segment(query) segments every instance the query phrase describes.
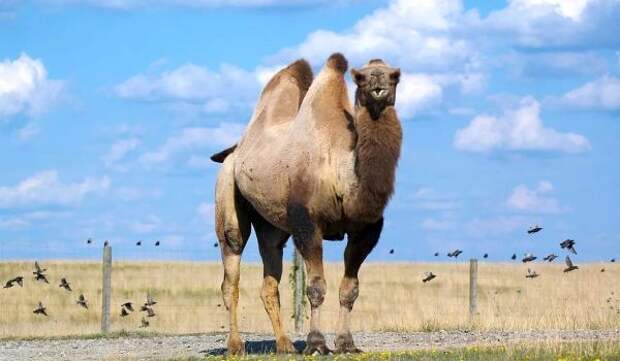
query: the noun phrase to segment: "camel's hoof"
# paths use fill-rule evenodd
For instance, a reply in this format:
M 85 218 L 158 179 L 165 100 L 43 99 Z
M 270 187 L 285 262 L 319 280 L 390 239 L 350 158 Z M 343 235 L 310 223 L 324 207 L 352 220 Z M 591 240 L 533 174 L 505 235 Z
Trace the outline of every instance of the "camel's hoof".
M 335 344 L 336 350 L 335 352 L 340 354 L 345 353 L 362 353 L 363 351 L 356 347 L 353 341 L 352 335 L 349 333 L 345 334 L 341 334 L 336 336 Z
M 241 356 L 245 354 L 245 346 L 243 341 L 238 337 L 229 337 L 227 346 L 228 348 L 227 353 L 231 356 Z
M 304 355 L 313 355 L 317 354 L 322 355 L 328 355 L 334 353 L 326 345 L 325 338 L 320 332 L 316 331 L 311 331 L 308 335 L 307 339 L 306 346 L 303 352 Z
M 276 352 L 280 354 L 291 353 L 296 353 L 297 351 L 294 346 L 290 339 L 285 336 L 278 339 L 277 338 L 276 345 Z

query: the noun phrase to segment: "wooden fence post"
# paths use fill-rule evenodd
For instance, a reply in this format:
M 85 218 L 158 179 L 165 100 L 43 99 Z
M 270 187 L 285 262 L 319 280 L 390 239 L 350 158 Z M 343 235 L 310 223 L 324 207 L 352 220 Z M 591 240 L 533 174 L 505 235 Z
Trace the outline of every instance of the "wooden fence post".
M 295 333 L 301 333 L 303 329 L 303 299 L 304 295 L 303 288 L 305 287 L 304 283 L 304 267 L 303 260 L 301 255 L 296 248 L 294 251 L 294 280 L 295 284 L 294 293 L 294 307 L 295 329 Z
M 105 334 L 109 332 L 110 328 L 110 308 L 112 288 L 111 285 L 112 261 L 112 250 L 111 246 L 107 245 L 103 248 L 102 272 L 103 276 L 102 283 L 102 307 L 101 328 L 101 332 Z
M 478 267 L 478 263 L 477 259 L 470 259 L 469 278 L 469 314 L 472 318 L 477 312 L 477 287 Z

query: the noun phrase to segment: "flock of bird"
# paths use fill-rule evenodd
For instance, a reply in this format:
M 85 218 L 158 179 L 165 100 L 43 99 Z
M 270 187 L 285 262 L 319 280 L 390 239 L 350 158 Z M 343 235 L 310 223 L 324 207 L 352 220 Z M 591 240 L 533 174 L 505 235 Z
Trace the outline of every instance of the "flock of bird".
M 575 247 L 576 243 L 574 239 L 566 239 L 560 243 L 560 248 L 577 256 L 577 252 Z M 565 259 L 566 268 L 562 271 L 565 273 L 580 269 L 573 262 L 568 254 Z M 525 253 L 521 261 L 524 263 L 528 263 L 534 261 L 539 258 L 531 253 Z M 436 278 L 438 276 L 432 272 L 425 272 L 422 282 L 426 283 Z M 447 253 L 447 257 L 454 258 L 459 258 L 457 257 L 464 252 L 460 249 L 456 249 Z M 534 270 L 528 268 L 525 278 L 532 279 L 537 277 L 540 275 Z M 527 231 L 528 234 L 534 234 L 540 232 L 543 228 L 537 225 L 530 227 Z M 552 262 L 559 256 L 553 253 L 552 253 L 542 258 L 544 261 Z M 511 256 L 511 260 L 517 260 L 517 255 L 516 253 Z M 434 254 L 435 258 L 440 256 L 440 252 L 435 252 Z M 484 259 L 488 258 L 488 252 L 483 255 Z M 610 262 L 614 263 L 616 261 L 613 257 Z M 600 272 L 605 272 L 604 267 Z M 389 251 L 393 255 L 393 249 Z
M 47 269 L 41 267 L 37 260 L 36 262 L 35 260 L 33 273 L 35 282 L 41 282 L 49 285 L 50 283 L 46 274 Z M 156 315 L 153 306 L 157 303 L 152 296 L 147 294 L 146 302 L 141 306 L 140 311 L 146 312 L 146 318 L 155 317 Z M 24 276 L 17 276 L 7 281 L 3 287 L 5 290 L 16 286 L 23 287 L 24 285 Z M 134 311 L 133 302 L 129 301 L 122 304 L 120 316 L 125 317 Z M 48 309 L 40 300 L 32 312 L 36 315 L 48 316 Z M 64 277 L 62 277 L 58 286 L 70 293 L 74 292 L 68 279 Z M 80 294 L 74 303 L 88 311 L 88 302 L 84 294 Z M 142 317 L 140 328 L 149 327 L 149 321 L 144 317 Z M 92 240 L 88 239 L 87 243 L 91 244 Z M 159 245 L 158 241 L 155 245 Z

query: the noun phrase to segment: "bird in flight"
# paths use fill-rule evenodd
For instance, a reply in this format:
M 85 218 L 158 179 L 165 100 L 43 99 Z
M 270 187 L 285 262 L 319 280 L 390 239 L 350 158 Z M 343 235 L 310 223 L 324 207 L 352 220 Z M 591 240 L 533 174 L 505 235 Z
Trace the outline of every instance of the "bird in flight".
M 528 268 L 528 272 L 526 276 L 524 277 L 532 279 L 537 277 L 540 275 L 537 272 L 532 270 Z
M 425 272 L 425 276 L 422 281 L 425 283 L 430 281 L 437 277 L 436 276 L 436 275 L 431 272 Z
M 575 241 L 571 239 L 567 239 L 560 243 L 560 245 L 562 249 L 566 249 L 576 255 L 577 253 L 574 247 L 575 245 Z
M 121 305 L 121 307 L 125 308 L 129 311 L 132 312 L 134 311 L 133 304 L 132 302 L 126 302 Z
M 537 257 L 530 253 L 526 253 L 524 256 L 524 258 L 522 260 L 523 263 L 525 263 L 533 261 L 537 259 Z
M 516 254 L 513 254 L 511 257 L 512 260 L 516 260 L 517 256 Z
M 434 255 L 436 257 L 440 256 L 439 255 L 439 252 L 435 252 Z
M 390 249 L 389 254 L 394 254 L 394 249 Z
M 33 311 L 34 314 L 41 314 L 45 316 L 48 316 L 46 312 L 46 307 L 43 306 L 42 302 L 39 302 L 37 306 Z
M 128 311 L 123 307 L 121 308 L 121 312 L 120 316 L 122 317 L 125 317 L 129 315 Z
M 20 287 L 23 287 L 23 278 L 22 276 L 18 276 L 6 282 L 6 283 L 3 288 L 12 288 L 16 282 Z
M 527 232 L 529 234 L 537 233 L 538 232 L 542 230 L 543 228 L 537 225 L 530 227 Z
M 88 238 L 86 242 L 88 244 L 92 244 L 93 242 L 94 241 L 90 238 Z
M 144 305 L 147 306 L 152 306 L 158 303 L 154 300 L 154 299 L 149 293 L 147 296 L 147 300 Z
M 86 309 L 88 309 L 88 305 L 84 295 L 82 294 L 81 293 L 76 303 L 77 304 L 81 306 Z
M 143 310 L 147 312 L 147 317 L 155 317 L 156 315 L 152 307 L 145 306 Z
M 575 265 L 574 265 L 569 256 L 566 256 L 565 262 L 567 266 L 568 267 L 564 269 L 565 274 L 567 272 L 569 272 L 578 269 L 579 269 L 579 267 Z
M 48 269 L 45 269 L 41 268 L 37 261 L 35 261 L 35 271 L 33 271 L 33 273 L 35 276 L 35 280 L 44 282 L 49 284 L 49 282 L 44 274 L 44 272 Z
M 156 241 L 155 244 L 155 246 L 160 246 L 160 241 Z
M 457 249 L 450 252 L 446 255 L 449 257 L 459 258 L 458 257 L 459 255 L 463 253 L 463 251 L 459 249 Z
M 136 244 L 136 246 L 141 246 L 142 245 L 142 241 L 137 241 Z
M 488 254 L 486 252 L 483 256 L 483 258 L 486 258 L 484 259 L 488 258 Z
M 554 254 L 550 254 L 545 257 L 542 259 L 549 262 L 553 262 L 558 256 Z
M 61 282 L 59 285 L 60 288 L 63 288 L 69 292 L 73 291 L 72 290 L 70 286 L 70 285 L 66 279 L 67 278 L 63 278 L 62 277 Z

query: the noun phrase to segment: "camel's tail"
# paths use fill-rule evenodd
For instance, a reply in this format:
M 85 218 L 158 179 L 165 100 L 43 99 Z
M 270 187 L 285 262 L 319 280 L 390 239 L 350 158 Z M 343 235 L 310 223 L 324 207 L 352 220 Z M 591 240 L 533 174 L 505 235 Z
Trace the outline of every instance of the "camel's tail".
M 226 158 L 229 154 L 233 153 L 237 146 L 237 144 L 234 145 L 224 150 L 212 155 L 210 158 L 213 161 L 219 163 L 223 163 Z

